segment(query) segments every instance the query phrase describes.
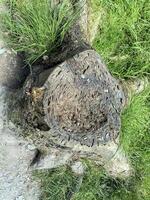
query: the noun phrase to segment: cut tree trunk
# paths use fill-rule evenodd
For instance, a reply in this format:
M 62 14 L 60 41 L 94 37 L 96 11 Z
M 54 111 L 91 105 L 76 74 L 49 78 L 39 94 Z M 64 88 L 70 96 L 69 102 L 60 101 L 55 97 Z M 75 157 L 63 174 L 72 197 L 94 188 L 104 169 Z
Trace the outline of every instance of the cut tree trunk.
M 87 158 L 92 160 L 98 164 L 103 165 L 107 172 L 114 176 L 125 177 L 130 176 L 133 171 L 124 153 L 120 147 L 119 149 L 119 133 L 121 125 L 121 120 L 120 115 L 123 108 L 127 104 L 129 96 L 141 91 L 147 83 L 147 79 L 140 81 L 121 83 L 112 77 L 98 54 L 93 50 L 86 50 L 77 54 L 56 67 L 40 72 L 37 67 L 35 72 L 27 78 L 23 88 L 13 95 L 14 99 L 7 97 L 10 99 L 9 113 L 19 121 L 19 125 L 25 126 L 26 131 L 22 131 L 23 136 L 33 142 L 39 150 L 38 152 L 46 152 L 47 156 L 42 158 L 37 155 L 36 159 L 33 161 L 35 169 L 43 169 L 54 168 L 66 164 L 71 163 L 81 158 Z
M 106 170 L 112 175 L 125 177 L 130 175 L 132 171 L 127 159 L 122 152 L 122 150 L 118 151 L 118 138 L 121 126 L 121 120 L 120 115 L 123 108 L 126 103 L 126 98 L 119 82 L 111 76 L 98 54 L 93 50 L 86 50 L 75 55 L 54 68 L 49 69 L 42 72 L 41 73 L 36 70 L 35 74 L 30 75 L 27 79 L 23 88 L 16 93 L 15 97 L 17 104 L 11 104 L 10 109 L 12 116 L 16 115 L 17 120 L 19 119 L 21 125 L 30 130 L 22 131 L 25 137 L 31 139 L 39 150 L 39 152 L 44 151 L 47 155 L 45 158 L 41 157 L 37 160 L 33 161 L 35 169 L 43 169 L 54 168 L 66 164 L 71 163 L 81 158 L 87 158 L 92 160 L 98 164 L 103 165 Z
M 33 79 L 32 75 L 29 77 L 23 89 L 23 116 L 30 125 L 41 130 L 50 131 L 52 136 L 66 142 L 71 140 L 76 141 L 83 145 L 90 146 L 102 144 L 106 144 L 107 142 L 115 140 L 118 136 L 120 130 L 121 124 L 120 114 L 125 103 L 125 96 L 118 81 L 113 78 L 101 60 L 100 56 L 93 50 L 88 50 L 75 55 L 74 57 L 67 60 L 53 69 L 47 70 L 41 73 Z

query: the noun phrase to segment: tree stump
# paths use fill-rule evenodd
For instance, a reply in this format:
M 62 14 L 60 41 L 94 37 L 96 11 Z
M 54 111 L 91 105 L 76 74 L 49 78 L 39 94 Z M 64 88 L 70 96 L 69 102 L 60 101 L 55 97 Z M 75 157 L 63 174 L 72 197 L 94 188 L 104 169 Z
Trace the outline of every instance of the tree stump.
M 24 106 L 24 118 L 36 128 L 47 131 L 49 130 L 52 136 L 66 142 L 71 141 L 79 142 L 81 145 L 85 145 L 91 147 L 94 145 L 105 144 L 116 139 L 120 131 L 121 123 L 120 114 L 125 102 L 124 94 L 118 81 L 114 79 L 108 71 L 98 54 L 93 50 L 88 50 L 78 54 L 59 65 L 53 70 L 48 70 L 38 75 L 34 81 L 29 78 L 24 87 L 24 97 L 25 101 Z

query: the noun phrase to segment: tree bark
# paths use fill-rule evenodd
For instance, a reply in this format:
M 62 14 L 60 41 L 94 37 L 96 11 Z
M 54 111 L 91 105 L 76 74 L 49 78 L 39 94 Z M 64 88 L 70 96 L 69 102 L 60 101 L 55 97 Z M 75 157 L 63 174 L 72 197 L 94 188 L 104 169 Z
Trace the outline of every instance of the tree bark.
M 120 131 L 121 123 L 120 114 L 125 103 L 125 97 L 121 87 L 118 81 L 114 79 L 108 71 L 106 67 L 102 62 L 100 56 L 93 50 L 87 50 L 82 52 L 67 60 L 53 69 L 50 69 L 38 74 L 33 78 L 33 76 L 28 77 L 21 94 L 23 104 L 23 118 L 26 119 L 27 123 L 36 128 L 46 131 L 50 131 L 52 136 L 60 139 L 63 141 L 68 141 L 72 140 L 84 145 L 90 146 L 102 144 L 106 144 L 108 142 L 116 139 Z

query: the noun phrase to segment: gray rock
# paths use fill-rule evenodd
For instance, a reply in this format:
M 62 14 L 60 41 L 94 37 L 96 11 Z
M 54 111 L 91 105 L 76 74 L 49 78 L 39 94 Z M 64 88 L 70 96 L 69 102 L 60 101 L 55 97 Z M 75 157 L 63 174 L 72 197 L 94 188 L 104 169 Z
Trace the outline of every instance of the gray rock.
M 0 46 L 1 49 L 3 49 L 5 48 L 5 53 L 4 51 L 1 55 L 0 53 L 0 84 L 13 88 L 16 87 L 14 88 L 20 87 L 21 81 L 22 83 L 22 79 L 21 74 L 22 76 L 21 62 L 20 58 L 13 52 L 9 49 L 8 48 L 7 50 L 5 46 Z
M 20 86 L 25 79 L 28 72 L 28 69 L 24 67 L 24 65 L 23 61 L 12 49 L 8 48 L 7 44 L 5 42 L 4 37 L 4 33 L 2 32 L 1 23 L 0 24 L 0 85 L 3 85 L 12 88 L 16 88 L 20 87 Z M 0 12 L 7 12 L 7 8 L 1 3 L 0 4 Z

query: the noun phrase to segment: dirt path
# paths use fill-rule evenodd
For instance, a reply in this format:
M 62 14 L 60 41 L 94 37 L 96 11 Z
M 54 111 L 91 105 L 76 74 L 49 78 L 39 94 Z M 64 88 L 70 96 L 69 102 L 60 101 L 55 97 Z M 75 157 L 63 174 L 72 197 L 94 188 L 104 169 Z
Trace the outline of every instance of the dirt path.
M 3 41 L 1 36 L 2 35 L 0 31 L 0 200 L 39 200 L 39 184 L 32 180 L 30 166 L 31 160 L 34 158 L 36 150 L 34 146 L 28 143 L 22 139 L 17 137 L 16 130 L 14 126 L 10 131 L 10 128 L 6 122 L 6 118 L 5 114 L 6 108 L 5 98 L 7 98 L 7 91 L 6 93 L 7 88 L 4 88 L 3 85 L 11 86 L 15 83 L 19 83 L 16 71 L 20 70 L 19 63 L 15 54 L 11 50 L 7 48 Z M 6 10 L 0 3 L 0 13 Z
M 5 104 L 4 100 L 5 90 L 4 88 L 0 88 L 0 200 L 38 200 L 39 198 L 39 192 L 38 184 L 32 180 L 31 175 L 31 171 L 29 167 L 31 161 L 35 155 L 35 149 L 33 145 L 29 144 L 21 139 L 17 138 L 16 133 L 15 135 L 15 130 L 10 130 L 5 124 Z

